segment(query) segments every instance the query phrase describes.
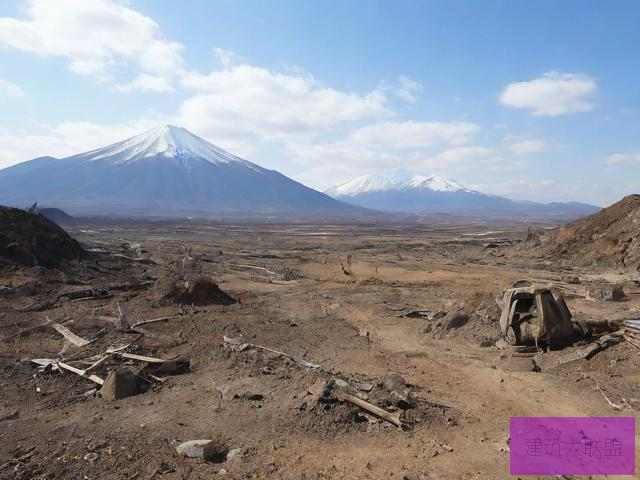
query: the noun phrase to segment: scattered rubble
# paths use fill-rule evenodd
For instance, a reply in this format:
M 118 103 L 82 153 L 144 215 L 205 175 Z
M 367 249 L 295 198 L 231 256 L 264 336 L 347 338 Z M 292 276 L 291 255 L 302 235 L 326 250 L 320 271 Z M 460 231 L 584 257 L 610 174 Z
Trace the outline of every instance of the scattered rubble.
M 495 468 L 483 475 L 474 470 L 473 478 L 501 478 L 508 473 L 508 415 L 553 414 L 553 407 L 561 404 L 564 412 L 596 415 L 609 408 L 635 414 L 640 380 L 634 368 L 640 344 L 640 320 L 622 320 L 638 313 L 639 287 L 618 272 L 597 276 L 590 271 L 552 266 L 493 262 L 502 239 L 442 246 L 445 230 L 403 238 L 406 232 L 367 235 L 367 248 L 359 251 L 355 271 L 361 282 L 344 275 L 337 263 L 363 241 L 346 229 L 331 242 L 309 235 L 284 236 L 279 228 L 206 224 L 203 228 L 150 225 L 141 235 L 139 227 L 115 227 L 88 234 L 103 251 L 62 270 L 7 268 L 0 286 L 0 334 L 6 354 L 0 355 L 0 385 L 7 400 L 0 407 L 0 421 L 6 432 L 0 441 L 6 452 L 0 463 L 0 478 L 95 478 L 115 470 L 124 478 L 276 478 L 418 478 L 425 468 L 439 478 L 458 478 L 470 472 L 465 456 L 471 447 L 492 458 Z M 549 342 L 533 332 L 539 307 L 533 293 L 535 309 L 515 309 L 531 335 L 525 345 L 509 345 L 500 335 L 495 292 L 526 274 L 526 285 L 554 285 L 569 303 L 572 329 L 579 333 L 568 342 Z M 233 307 L 212 303 L 201 309 L 195 302 L 178 303 L 177 295 L 161 300 L 169 290 L 202 277 L 214 279 L 238 301 Z M 621 282 L 627 296 L 624 302 L 586 301 L 584 295 L 592 277 Z M 266 282 L 264 278 L 281 279 L 287 267 L 299 273 L 300 282 Z M 187 453 L 175 447 L 187 439 L 203 439 Z M 225 438 L 212 454 L 209 441 Z M 194 243 L 185 260 L 185 238 Z M 231 228 L 246 228 L 240 236 L 228 233 Z M 270 258 L 262 270 L 260 261 L 245 258 Z M 286 254 L 282 252 L 283 238 L 290 240 Z M 381 461 L 372 458 L 385 448 Z M 510 368 L 519 360 L 523 369 Z

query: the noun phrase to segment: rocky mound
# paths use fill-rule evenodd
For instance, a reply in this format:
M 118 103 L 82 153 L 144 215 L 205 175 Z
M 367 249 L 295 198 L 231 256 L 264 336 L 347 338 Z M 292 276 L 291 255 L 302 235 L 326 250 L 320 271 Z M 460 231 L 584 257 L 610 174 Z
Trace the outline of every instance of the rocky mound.
M 634 194 L 625 197 L 618 202 L 593 215 L 567 224 L 550 231 L 531 241 L 538 244 L 535 248 L 540 254 L 561 260 L 567 260 L 578 266 L 617 267 L 640 269 L 640 195 Z
M 175 303 L 176 304 L 199 305 L 210 305 L 214 304 L 223 305 L 229 305 L 237 302 L 236 300 L 219 288 L 217 284 L 211 279 L 205 276 L 201 276 L 192 281 L 172 279 L 161 279 L 155 284 L 159 302 L 164 305 Z
M 15 208 L 0 206 L 0 262 L 4 262 L 26 266 L 42 266 L 50 268 L 58 267 L 63 261 L 80 258 L 83 252 L 79 244 L 62 228 L 42 215 L 31 213 Z

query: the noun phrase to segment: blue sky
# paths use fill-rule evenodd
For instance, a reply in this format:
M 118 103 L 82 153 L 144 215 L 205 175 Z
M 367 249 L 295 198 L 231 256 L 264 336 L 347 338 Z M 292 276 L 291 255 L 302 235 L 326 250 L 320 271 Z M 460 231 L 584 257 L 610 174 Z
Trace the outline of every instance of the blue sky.
M 593 2 L 585 1 L 392 1 L 184 1 L 35 0 L 27 2 L 2 1 L 0 10 L 0 168 L 42 155 L 64 156 L 112 143 L 163 123 L 178 124 L 232 152 L 321 190 L 377 169 L 401 168 L 420 173 L 435 173 L 488 192 L 538 201 L 577 200 L 606 205 L 640 189 L 640 55 L 640 3 L 636 1 Z

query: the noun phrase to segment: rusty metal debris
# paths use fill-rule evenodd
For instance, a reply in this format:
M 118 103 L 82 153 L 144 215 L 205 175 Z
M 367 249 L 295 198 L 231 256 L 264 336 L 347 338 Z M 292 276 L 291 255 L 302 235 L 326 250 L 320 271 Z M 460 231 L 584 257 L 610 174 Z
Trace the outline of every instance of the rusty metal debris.
M 549 345 L 553 343 L 560 343 L 571 339 L 580 329 L 574 323 L 570 312 L 561 293 L 553 292 L 548 288 L 533 285 L 532 286 L 508 289 L 500 303 L 502 310 L 500 322 L 501 335 L 510 345 L 541 344 Z

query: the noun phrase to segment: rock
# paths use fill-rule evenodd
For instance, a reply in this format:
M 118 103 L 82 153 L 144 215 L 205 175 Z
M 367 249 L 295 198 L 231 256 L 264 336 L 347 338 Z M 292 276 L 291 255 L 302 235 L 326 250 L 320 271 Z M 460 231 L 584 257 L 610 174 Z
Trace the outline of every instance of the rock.
M 400 374 L 391 372 L 386 374 L 383 378 L 382 382 L 384 387 L 390 391 L 399 393 L 403 393 L 406 388 L 406 381 Z
M 561 277 L 561 281 L 562 281 L 569 284 L 580 284 L 580 280 L 578 276 L 574 275 L 562 275 Z
M 192 440 L 184 442 L 177 446 L 176 451 L 180 454 L 192 458 L 200 458 L 206 461 L 217 463 L 221 463 L 225 461 L 229 452 L 228 448 L 224 444 L 220 439 L 216 439 L 212 440 L 208 439 L 200 439 L 198 440 Z
M 335 387 L 340 388 L 346 389 L 349 388 L 349 384 L 345 380 L 338 378 L 336 378 L 334 379 Z
M 374 384 L 366 382 L 362 383 L 353 384 L 357 389 L 362 391 L 369 392 L 374 389 Z
M 241 448 L 235 448 L 228 451 L 226 458 L 227 462 L 237 458 L 239 458 L 238 459 L 242 457 L 245 451 Z
M 141 392 L 141 379 L 137 376 L 128 368 L 121 367 L 109 373 L 100 391 L 101 397 L 106 400 L 117 400 L 129 397 L 137 394 Z
M 594 284 L 590 284 L 588 291 L 588 296 L 595 299 L 605 301 L 617 301 L 625 298 L 625 293 L 622 285 Z
M 82 458 L 86 461 L 92 462 L 98 459 L 99 455 L 97 453 L 93 452 L 90 452 L 92 453 L 88 453 Z

